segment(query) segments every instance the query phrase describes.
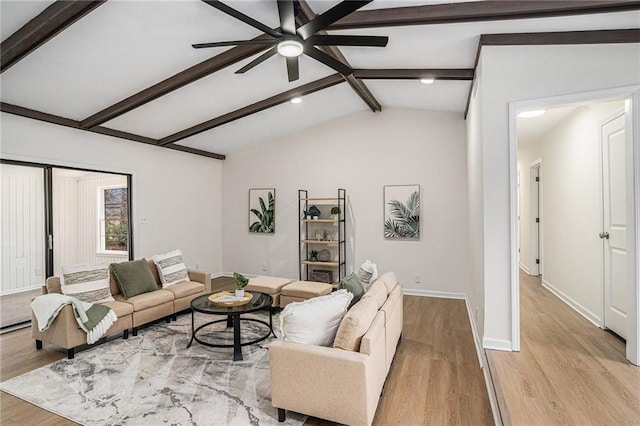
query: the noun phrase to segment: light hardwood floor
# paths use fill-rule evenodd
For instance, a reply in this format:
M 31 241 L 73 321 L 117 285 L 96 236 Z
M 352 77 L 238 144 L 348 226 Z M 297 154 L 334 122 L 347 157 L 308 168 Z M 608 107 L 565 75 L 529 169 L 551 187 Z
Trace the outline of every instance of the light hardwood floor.
M 540 284 L 540 279 L 520 272 L 521 324 L 521 351 L 517 353 L 496 351 L 486 351 L 496 390 L 500 410 L 505 424 L 520 425 L 623 425 L 640 424 L 640 368 L 632 365 L 625 358 L 625 344 L 620 338 L 591 324 Z
M 474 346 L 465 305 L 462 300 L 455 300 L 404 296 L 404 328 L 402 337 L 382 395 L 374 422 L 375 425 L 489 425 L 493 423 L 485 385 Z M 65 357 L 66 352 L 47 345 L 37 352 L 29 329 L 24 329 L 0 335 L 0 380 L 3 381 Z M 0 422 L 3 426 L 33 424 L 70 425 L 74 423 L 5 393 L 0 392 Z M 214 279 L 214 291 L 232 288 L 232 283 L 227 279 Z M 334 424 L 319 419 L 309 418 L 304 425 L 317 426 L 328 426 Z
M 31 313 L 30 306 L 31 300 L 41 294 L 41 290 L 39 289 L 2 296 L 0 296 L 0 328 L 6 328 L 16 324 L 31 320 Z

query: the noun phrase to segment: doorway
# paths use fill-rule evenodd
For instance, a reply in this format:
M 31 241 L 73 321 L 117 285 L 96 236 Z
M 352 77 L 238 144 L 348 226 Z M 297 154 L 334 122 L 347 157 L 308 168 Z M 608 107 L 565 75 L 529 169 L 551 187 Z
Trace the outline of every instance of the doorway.
M 0 209 L 1 239 L 0 307 L 0 332 L 6 332 L 21 326 L 28 326 L 31 320 L 30 301 L 39 295 L 47 277 L 60 274 L 63 265 L 106 263 L 115 263 L 133 259 L 131 208 L 131 175 L 15 161 L 0 160 L 0 178 L 2 193 Z
M 536 165 L 534 159 L 544 160 L 544 179 L 540 179 L 540 189 L 550 187 L 549 193 L 540 197 L 539 254 L 544 256 L 544 269 L 536 270 L 536 263 L 528 259 L 536 259 L 535 184 L 520 181 L 520 188 L 530 188 L 531 194 L 522 197 L 522 201 L 530 200 L 530 206 L 522 206 L 522 212 L 530 212 L 530 228 L 521 216 L 521 234 L 529 233 L 529 241 L 520 245 L 530 250 L 529 256 L 520 255 L 521 263 L 528 263 L 529 270 L 523 269 L 530 275 L 542 274 L 541 282 L 561 299 L 593 323 L 601 327 L 611 329 L 620 335 L 627 331 L 627 358 L 638 365 L 638 328 L 633 324 L 637 316 L 639 271 L 636 253 L 638 245 L 636 229 L 640 209 L 638 205 L 639 195 L 638 172 L 640 161 L 638 153 L 638 136 L 631 134 L 632 124 L 638 121 L 637 111 L 631 115 L 631 106 L 638 98 L 638 88 L 568 96 L 544 100 L 518 102 L 511 105 L 511 123 L 517 132 L 512 132 L 511 140 L 512 156 L 512 194 L 516 190 L 513 180 L 515 170 L 529 167 L 532 182 L 536 176 Z M 595 134 L 588 137 L 579 131 L 575 137 L 584 146 L 591 143 L 592 153 L 576 157 L 573 163 L 561 165 L 558 159 L 567 154 L 567 146 L 561 146 L 553 156 L 550 151 L 523 159 L 516 156 L 522 149 L 520 127 L 515 114 L 520 110 L 541 109 L 545 107 L 550 111 L 562 106 L 575 108 L 567 113 L 574 116 L 560 118 L 555 124 L 555 130 L 539 129 L 544 133 L 559 135 L 568 129 L 560 124 L 567 120 L 580 120 L 595 111 L 591 104 L 606 104 L 626 113 L 625 127 L 628 131 L 628 137 L 620 137 L 620 132 L 612 131 L 614 144 L 606 149 L 626 167 L 614 166 L 611 181 L 627 183 L 626 188 L 614 185 L 617 192 L 610 194 L 618 204 L 612 207 L 618 216 L 614 224 L 606 224 L 604 206 L 601 201 L 605 199 L 604 176 L 606 155 L 600 146 L 601 134 L 599 127 L 612 120 L 612 114 L 590 125 Z M 519 291 L 518 266 L 512 270 L 512 299 L 514 350 L 519 350 Z M 583 244 L 575 244 L 576 233 L 550 213 L 564 204 L 574 225 L 588 229 L 588 235 L 583 235 Z M 615 328 L 605 321 L 606 304 L 612 304 L 614 312 L 619 313 L 628 310 L 628 317 L 622 317 L 622 327 Z M 625 255 L 621 246 L 604 236 L 612 228 L 626 239 L 629 252 Z M 587 206 L 573 190 L 580 184 L 587 187 L 585 192 L 591 192 L 591 204 Z M 552 261 L 561 250 L 568 254 L 560 266 Z M 605 276 L 613 280 L 614 289 L 607 292 L 605 286 Z M 587 261 L 577 262 L 583 253 L 588 251 Z M 570 274 L 575 274 L 582 277 L 571 284 Z M 585 289 L 585 284 L 590 278 L 596 284 Z M 517 258 L 516 253 L 512 253 L 512 266 Z M 596 293 L 599 302 L 593 303 Z M 605 260 L 607 250 L 611 256 Z M 603 301 L 606 294 L 610 302 Z M 552 181 L 554 169 L 556 179 Z

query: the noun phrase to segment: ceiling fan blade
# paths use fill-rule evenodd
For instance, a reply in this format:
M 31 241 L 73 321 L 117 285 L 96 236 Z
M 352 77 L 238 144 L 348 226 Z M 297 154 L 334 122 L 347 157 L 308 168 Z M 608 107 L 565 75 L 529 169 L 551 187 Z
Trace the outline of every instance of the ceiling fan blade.
M 286 59 L 288 78 L 289 82 L 291 82 L 299 79 L 299 58 L 297 57 L 286 57 Z
M 280 21 L 280 27 L 283 32 L 290 35 L 296 35 L 295 19 L 294 6 L 293 0 L 277 0 L 277 3 Z
M 312 46 L 306 45 L 304 51 L 304 53 L 322 63 L 332 68 L 338 72 L 343 75 L 349 75 L 353 73 L 353 69 L 341 62 L 327 54 L 316 48 Z
M 242 74 L 256 66 L 277 53 L 277 51 L 275 47 L 274 47 L 264 53 L 255 59 L 250 62 L 246 65 L 234 73 L 238 74 Z
M 364 6 L 373 0 L 354 1 L 348 0 L 350 1 L 343 1 L 315 18 L 298 29 L 298 34 L 304 39 L 306 39 L 317 32 L 326 28 L 335 22 Z
M 368 36 L 346 35 L 312 35 L 305 41 L 313 45 L 324 46 L 361 46 L 384 47 L 388 44 L 388 37 L 384 36 Z
M 192 47 L 198 49 L 202 48 L 221 47 L 225 46 L 248 45 L 274 45 L 279 42 L 275 39 L 256 39 L 252 40 L 228 41 L 220 42 L 200 43 L 192 44 Z
M 201 0 L 205 3 L 247 24 L 261 31 L 274 37 L 279 37 L 283 35 L 275 30 L 231 7 L 217 0 Z

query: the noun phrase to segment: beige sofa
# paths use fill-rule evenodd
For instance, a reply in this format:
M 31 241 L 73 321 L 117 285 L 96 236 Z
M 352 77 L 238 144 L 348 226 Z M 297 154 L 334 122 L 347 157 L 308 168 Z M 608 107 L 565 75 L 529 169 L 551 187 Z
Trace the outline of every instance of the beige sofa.
M 123 338 L 128 339 L 129 329 L 137 336 L 138 327 L 145 324 L 165 317 L 167 322 L 179 312 L 190 308 L 190 303 L 194 298 L 211 292 L 211 283 L 210 272 L 188 270 L 189 281 L 179 283 L 167 288 L 163 289 L 155 264 L 150 259 L 147 263 L 158 286 L 158 290 L 125 299 L 116 282 L 113 274 L 111 274 L 110 289 L 115 301 L 101 303 L 112 309 L 118 318 L 107 331 L 104 337 L 123 332 Z M 56 345 L 67 349 L 67 355 L 69 359 L 74 357 L 76 347 L 86 344 L 86 333 L 78 326 L 71 306 L 67 305 L 60 312 L 48 329 L 42 332 L 38 330 L 37 321 L 32 312 L 32 336 L 36 341 L 36 348 L 41 350 L 43 342 Z M 60 277 L 54 276 L 46 279 L 46 285 L 42 287 L 42 294 L 55 293 L 61 293 Z
M 382 389 L 389 370 L 402 332 L 403 316 L 402 286 L 392 272 L 383 275 L 350 311 L 371 297 L 376 299 L 378 310 L 370 323 L 363 326 L 359 348 L 353 351 L 332 347 L 315 346 L 278 340 L 269 346 L 271 374 L 272 403 L 278 410 L 278 421 L 285 421 L 285 409 L 347 425 L 370 425 L 373 421 Z M 374 295 L 371 290 L 382 285 L 385 290 Z

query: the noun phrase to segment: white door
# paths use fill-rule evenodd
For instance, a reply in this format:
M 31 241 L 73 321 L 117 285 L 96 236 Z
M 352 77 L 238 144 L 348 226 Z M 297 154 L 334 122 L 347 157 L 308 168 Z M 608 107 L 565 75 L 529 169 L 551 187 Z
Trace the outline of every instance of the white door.
M 627 268 L 626 189 L 625 156 L 626 142 L 625 115 L 622 114 L 604 123 L 601 127 L 602 157 L 603 163 L 603 229 L 600 235 L 604 245 L 604 326 L 626 339 L 627 308 Z
M 531 252 L 531 275 L 536 276 L 541 275 L 541 263 L 540 224 L 541 220 L 540 209 L 540 163 L 536 161 L 536 164 L 531 167 L 531 211 L 530 215 L 531 225 Z

